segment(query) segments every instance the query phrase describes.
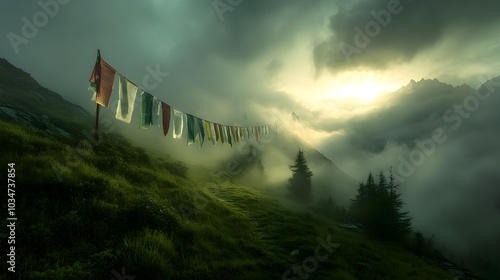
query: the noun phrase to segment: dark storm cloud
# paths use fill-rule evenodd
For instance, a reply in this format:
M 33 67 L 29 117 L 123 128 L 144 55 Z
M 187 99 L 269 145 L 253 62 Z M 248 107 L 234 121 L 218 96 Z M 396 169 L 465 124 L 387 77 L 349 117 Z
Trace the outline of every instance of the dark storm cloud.
M 289 45 L 299 33 L 311 18 L 311 13 L 321 5 L 323 1 L 249 1 L 244 0 L 236 9 L 234 12 L 226 12 L 226 18 L 223 24 L 217 30 L 213 39 L 213 48 L 218 51 L 218 54 L 229 59 L 233 59 L 241 61 L 246 61 L 261 55 L 265 52 L 271 49 L 281 49 Z
M 478 40 L 486 40 L 494 38 L 485 38 L 484 32 L 497 27 L 500 22 L 497 11 L 500 10 L 500 2 L 493 0 L 476 1 L 464 0 L 457 0 L 435 1 L 429 0 L 415 1 L 381 0 L 371 1 L 361 0 L 353 3 L 345 2 L 339 8 L 337 12 L 330 17 L 329 27 L 331 34 L 328 39 L 316 45 L 314 49 L 314 58 L 317 69 L 327 68 L 335 72 L 349 68 L 383 68 L 393 63 L 407 62 L 419 54 L 426 51 L 453 36 L 461 37 L 459 44 L 448 50 L 447 56 L 453 53 L 460 53 L 462 48 L 467 45 L 475 45 Z

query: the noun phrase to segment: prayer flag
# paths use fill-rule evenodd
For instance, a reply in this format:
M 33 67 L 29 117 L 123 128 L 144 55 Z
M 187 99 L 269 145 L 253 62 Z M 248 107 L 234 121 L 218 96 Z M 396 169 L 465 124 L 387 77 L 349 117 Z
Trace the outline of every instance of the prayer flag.
M 227 138 L 227 142 L 232 146 L 232 144 L 233 140 L 232 142 L 231 131 L 230 126 L 225 126 L 225 129 Z
M 223 126 L 224 125 L 218 124 L 217 125 L 219 128 L 219 133 L 220 141 L 223 145 L 225 140 L 226 142 L 227 138 L 227 135 L 226 137 L 224 131 Z
M 176 139 L 180 139 L 182 135 L 183 129 L 183 119 L 184 113 L 173 108 L 171 108 L 172 112 L 173 122 L 172 121 L 173 127 L 173 138 Z
M 209 122 L 205 120 L 203 120 L 203 126 L 207 136 L 207 140 L 211 141 L 212 139 L 211 127 Z
M 218 142 L 220 137 L 220 133 L 219 131 L 218 124 L 214 123 L 213 122 L 213 126 L 215 138 L 216 142 Z
M 120 74 L 119 81 L 119 98 L 115 118 L 130 124 L 131 119 L 134 108 L 138 87 L 131 83 L 128 79 L 121 75 Z
M 168 104 L 161 102 L 162 107 L 163 123 L 163 130 L 164 136 L 166 136 L 168 132 L 170 124 L 170 120 L 171 116 L 170 107 Z
M 153 98 L 152 109 L 152 113 L 151 124 L 159 126 L 160 124 L 161 106 L 161 101 L 155 97 Z
M 194 116 L 190 115 L 191 114 L 186 114 L 187 126 L 187 144 L 189 145 L 194 143 L 195 139 L 195 123 Z
M 204 127 L 203 120 L 199 118 L 195 118 L 197 129 L 196 133 L 196 137 L 200 143 L 200 146 L 201 148 L 204 142 L 205 136 L 205 132 Z
M 115 76 L 117 71 L 101 58 L 95 65 L 89 81 L 91 84 L 89 89 L 94 89 L 95 94 L 96 98 L 95 99 L 97 103 L 109 109 L 109 103 L 113 89 L 114 85 Z
M 148 93 L 144 91 L 141 95 L 141 115 L 140 128 L 144 129 L 148 129 L 152 122 L 152 117 L 153 101 L 154 97 Z

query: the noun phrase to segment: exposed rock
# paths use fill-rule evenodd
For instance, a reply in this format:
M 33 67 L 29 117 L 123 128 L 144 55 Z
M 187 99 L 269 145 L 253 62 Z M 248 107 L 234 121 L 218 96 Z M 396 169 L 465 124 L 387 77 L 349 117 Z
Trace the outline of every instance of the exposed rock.
M 3 118 L 7 120 L 16 122 L 36 128 L 47 132 L 68 138 L 72 135 L 64 130 L 56 126 L 51 123 L 48 116 L 42 115 L 40 118 L 33 114 L 25 112 L 8 107 L 0 106 L 0 118 Z

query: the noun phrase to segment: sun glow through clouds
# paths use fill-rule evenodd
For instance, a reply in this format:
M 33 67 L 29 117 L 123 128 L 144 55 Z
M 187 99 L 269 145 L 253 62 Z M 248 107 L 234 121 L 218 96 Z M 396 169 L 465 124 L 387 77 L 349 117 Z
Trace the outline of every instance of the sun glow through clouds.
M 361 83 L 350 84 L 340 85 L 336 90 L 335 88 L 336 94 L 335 92 L 336 97 L 344 99 L 347 98 L 347 99 L 352 98 L 357 99 L 361 101 L 370 102 L 375 100 L 382 92 L 386 90 L 386 88 L 380 85 L 379 85 L 372 81 L 367 80 Z

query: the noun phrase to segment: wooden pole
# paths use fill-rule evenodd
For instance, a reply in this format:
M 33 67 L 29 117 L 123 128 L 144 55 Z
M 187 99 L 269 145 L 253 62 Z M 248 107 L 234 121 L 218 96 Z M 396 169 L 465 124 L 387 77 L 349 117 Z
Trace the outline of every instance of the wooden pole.
M 97 77 L 95 82 L 96 84 L 96 112 L 95 131 L 95 138 L 98 143 L 99 141 L 99 123 L 100 107 L 101 107 L 99 103 L 97 103 L 97 97 L 99 94 L 100 89 L 101 71 L 100 66 L 101 54 L 99 48 L 97 51 L 97 66 L 98 64 L 97 71 Z

